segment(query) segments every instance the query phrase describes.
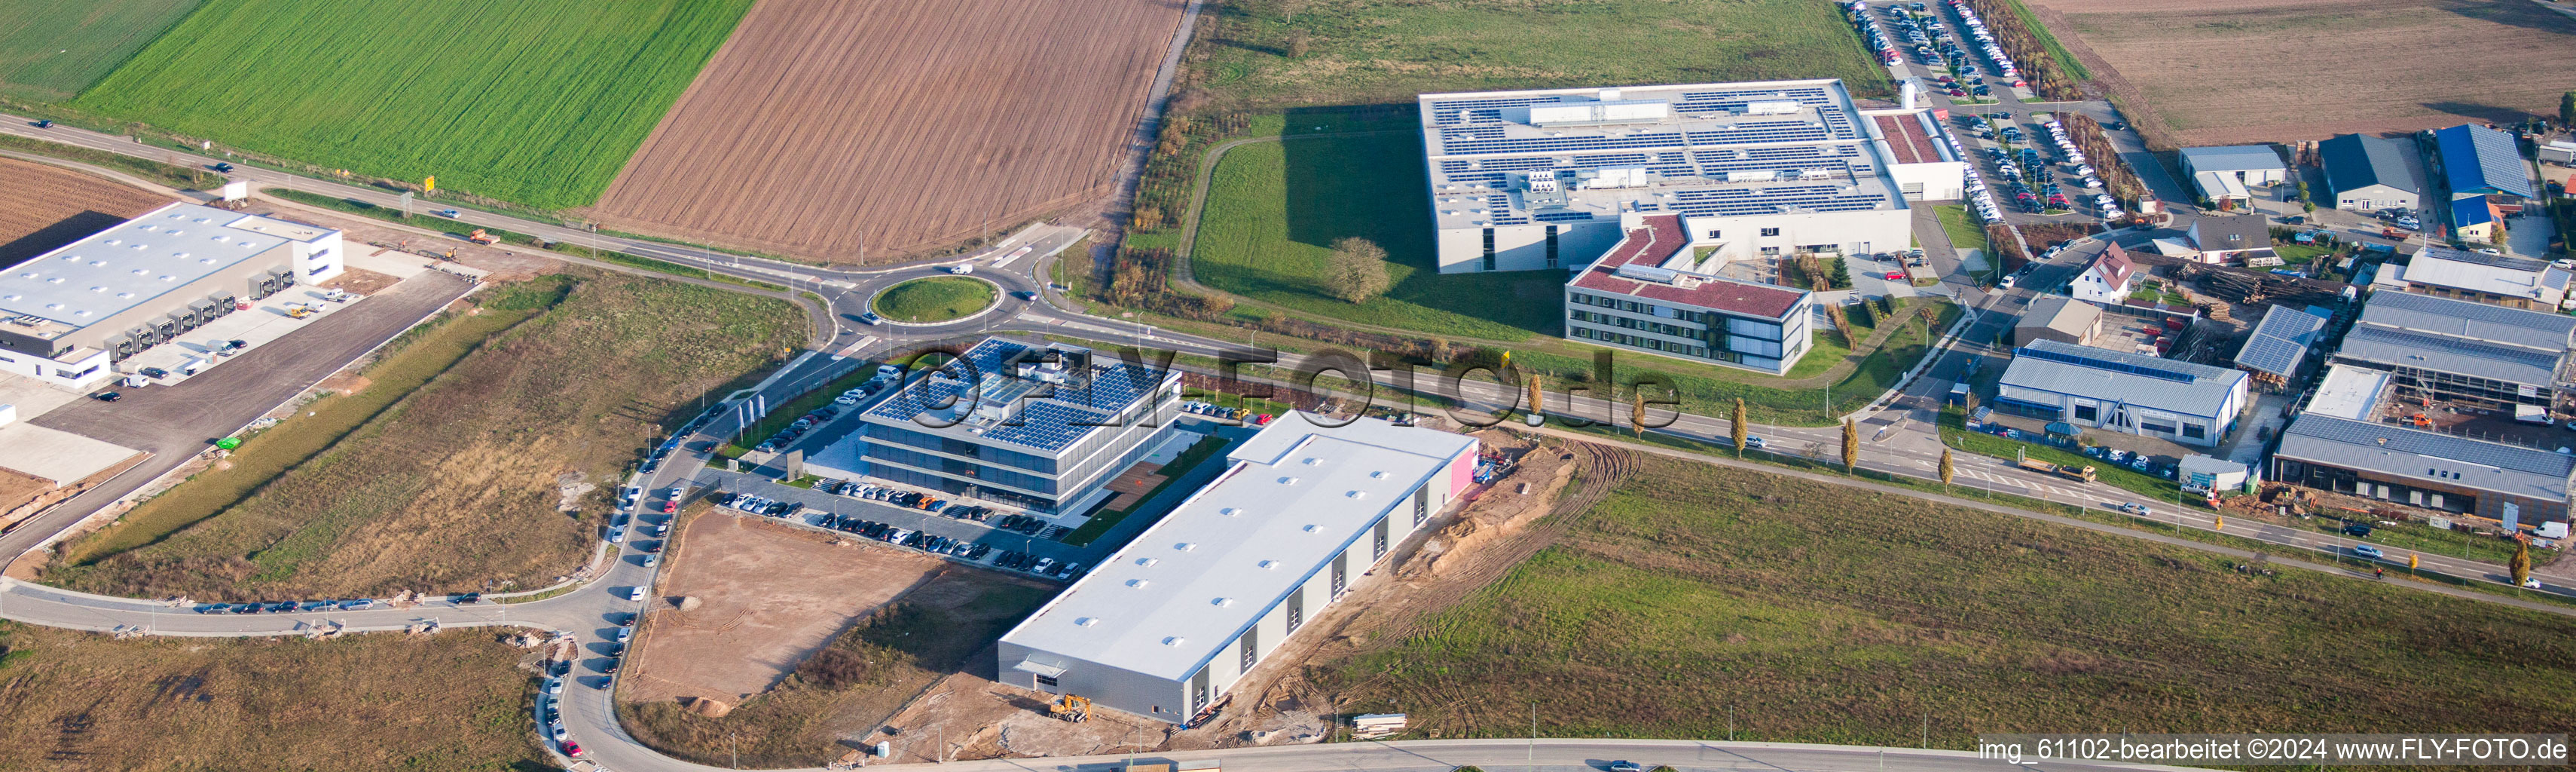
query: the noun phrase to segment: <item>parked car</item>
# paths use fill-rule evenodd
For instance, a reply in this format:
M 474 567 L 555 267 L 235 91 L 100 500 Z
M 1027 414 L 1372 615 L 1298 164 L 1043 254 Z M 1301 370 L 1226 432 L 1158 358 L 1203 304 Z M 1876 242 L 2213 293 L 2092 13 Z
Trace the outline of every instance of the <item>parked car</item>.
M 641 602 L 647 597 L 647 589 L 642 586 L 635 586 L 630 588 L 628 596 L 630 601 Z

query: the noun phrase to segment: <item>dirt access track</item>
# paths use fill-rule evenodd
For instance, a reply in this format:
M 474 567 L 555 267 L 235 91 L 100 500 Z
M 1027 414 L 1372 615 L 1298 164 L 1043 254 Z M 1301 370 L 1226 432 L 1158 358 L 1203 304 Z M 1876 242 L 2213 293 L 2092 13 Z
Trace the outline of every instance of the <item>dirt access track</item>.
M 1186 4 L 1175 0 L 761 0 L 590 212 L 609 227 L 840 263 L 885 262 L 1029 219 L 1113 191 L 1119 158 L 1145 105 L 1147 89 Z
M 2576 85 L 2576 21 L 2527 0 L 2027 0 L 2028 4 L 2078 57 L 2159 147 L 2321 139 L 2337 133 L 2404 132 L 2472 122 L 2506 122 L 2555 113 L 2561 94 Z
M 112 182 L 89 174 L 49 165 L 0 157 L 0 199 L 0 267 L 7 267 L 90 235 L 174 200 L 168 197 Z
M 620 698 L 634 702 L 705 696 L 730 704 L 767 690 L 861 615 L 903 595 L 929 578 L 944 562 L 924 554 L 849 540 L 835 546 L 832 536 L 709 509 L 693 516 L 679 529 L 657 597 L 699 599 L 696 609 L 681 612 L 660 601 L 639 633 L 631 674 L 623 680 Z

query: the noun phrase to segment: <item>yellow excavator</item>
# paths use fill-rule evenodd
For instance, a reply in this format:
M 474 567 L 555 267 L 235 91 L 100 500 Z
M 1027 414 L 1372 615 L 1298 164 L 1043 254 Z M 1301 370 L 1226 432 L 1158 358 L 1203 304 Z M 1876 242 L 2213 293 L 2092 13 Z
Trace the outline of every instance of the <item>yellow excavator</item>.
M 1048 705 L 1048 713 L 1052 717 L 1069 722 L 1079 723 L 1087 720 L 1091 710 L 1091 700 L 1071 694 L 1063 694 Z

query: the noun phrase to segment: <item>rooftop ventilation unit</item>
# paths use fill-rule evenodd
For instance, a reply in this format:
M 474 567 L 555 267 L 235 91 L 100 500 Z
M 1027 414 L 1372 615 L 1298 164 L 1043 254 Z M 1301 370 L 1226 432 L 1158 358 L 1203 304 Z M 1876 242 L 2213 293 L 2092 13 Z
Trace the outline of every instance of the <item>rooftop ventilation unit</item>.
M 1617 276 L 1634 280 L 1666 284 L 1675 283 L 1680 277 L 1676 270 L 1652 266 L 1630 264 L 1618 266 L 1614 271 Z
M 1754 101 L 1746 103 L 1743 114 L 1750 115 L 1785 115 L 1797 113 L 1802 107 L 1801 103 L 1793 100 L 1774 100 L 1770 101 Z

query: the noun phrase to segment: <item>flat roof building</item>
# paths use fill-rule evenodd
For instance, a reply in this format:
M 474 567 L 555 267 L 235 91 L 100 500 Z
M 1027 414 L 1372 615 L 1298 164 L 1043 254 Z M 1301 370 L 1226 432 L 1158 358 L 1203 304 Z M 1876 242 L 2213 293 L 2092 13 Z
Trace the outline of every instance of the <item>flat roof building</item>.
M 2050 341 L 2041 341 L 2018 348 L 1998 383 L 1997 408 L 2007 412 L 2201 446 L 2215 446 L 2234 428 L 2246 404 L 2248 374 L 2237 370 Z
M 1329 605 L 1371 578 L 1372 569 L 1471 486 L 1479 445 L 1473 437 L 1359 418 L 1343 426 L 1324 426 L 1308 414 L 1291 412 L 1275 421 L 1228 455 L 1229 468 L 1001 638 L 996 649 L 1001 681 L 1044 692 L 1086 696 L 1093 704 L 1176 723 L 1187 722 L 1221 706 L 1231 687 Z
M 2345 335 L 2333 361 L 2390 372 L 2400 394 L 2411 398 L 2456 401 L 2504 410 L 2516 405 L 2551 406 L 2566 383 L 2564 376 L 2571 341 L 2576 339 L 2576 317 L 2414 293 L 2382 291 L 2373 293 L 2353 329 Z
M 1589 264 L 1623 236 L 1623 214 L 1676 214 L 1706 219 L 1725 233 L 1715 247 L 1728 260 L 1811 252 L 1859 254 L 1908 249 L 1912 240 L 1907 200 L 1959 199 L 1966 169 L 1945 143 L 1929 141 L 1937 130 L 1921 110 L 1862 111 L 1837 79 L 1427 94 L 1418 96 L 1440 272 L 1570 269 Z
M 897 392 L 861 414 L 862 429 L 818 453 L 818 464 L 865 465 L 865 475 L 898 483 L 993 501 L 1047 515 L 1077 515 L 1109 496 L 1102 486 L 1114 473 L 1149 452 L 1168 431 L 1181 403 L 1180 372 L 1100 359 L 1090 349 L 1063 344 L 1032 345 L 986 337 L 949 362 L 912 378 Z
M 2370 211 L 2389 208 L 2414 208 L 2419 206 L 2424 186 L 2417 149 L 2411 140 L 2343 133 L 2318 143 L 2318 152 L 2329 188 L 2333 191 L 2336 208 L 2357 211 Z
M 236 310 L 242 298 L 259 299 L 296 284 L 319 284 L 342 274 L 341 231 L 185 202 L 175 202 L 0 271 L 0 371 L 24 374 L 64 388 L 86 389 L 110 378 L 112 364 Z
M 1622 239 L 1565 284 L 1566 336 L 1572 339 L 1659 355 L 1709 362 L 1783 375 L 1812 348 L 1812 292 L 1717 276 L 1725 260 L 1712 250 L 1703 255 L 1704 245 L 1723 236 L 1723 218 L 1630 213 L 1621 216 L 1628 226 Z
M 2439 246 L 2428 246 L 2415 253 L 2406 265 L 2383 267 L 2385 281 L 2375 283 L 2392 284 L 2408 292 L 2522 309 L 2545 310 L 2560 308 L 2566 303 L 2570 272 L 2547 261 L 2506 255 L 2493 255 Z M 2484 208 L 2483 199 L 2463 199 Z

